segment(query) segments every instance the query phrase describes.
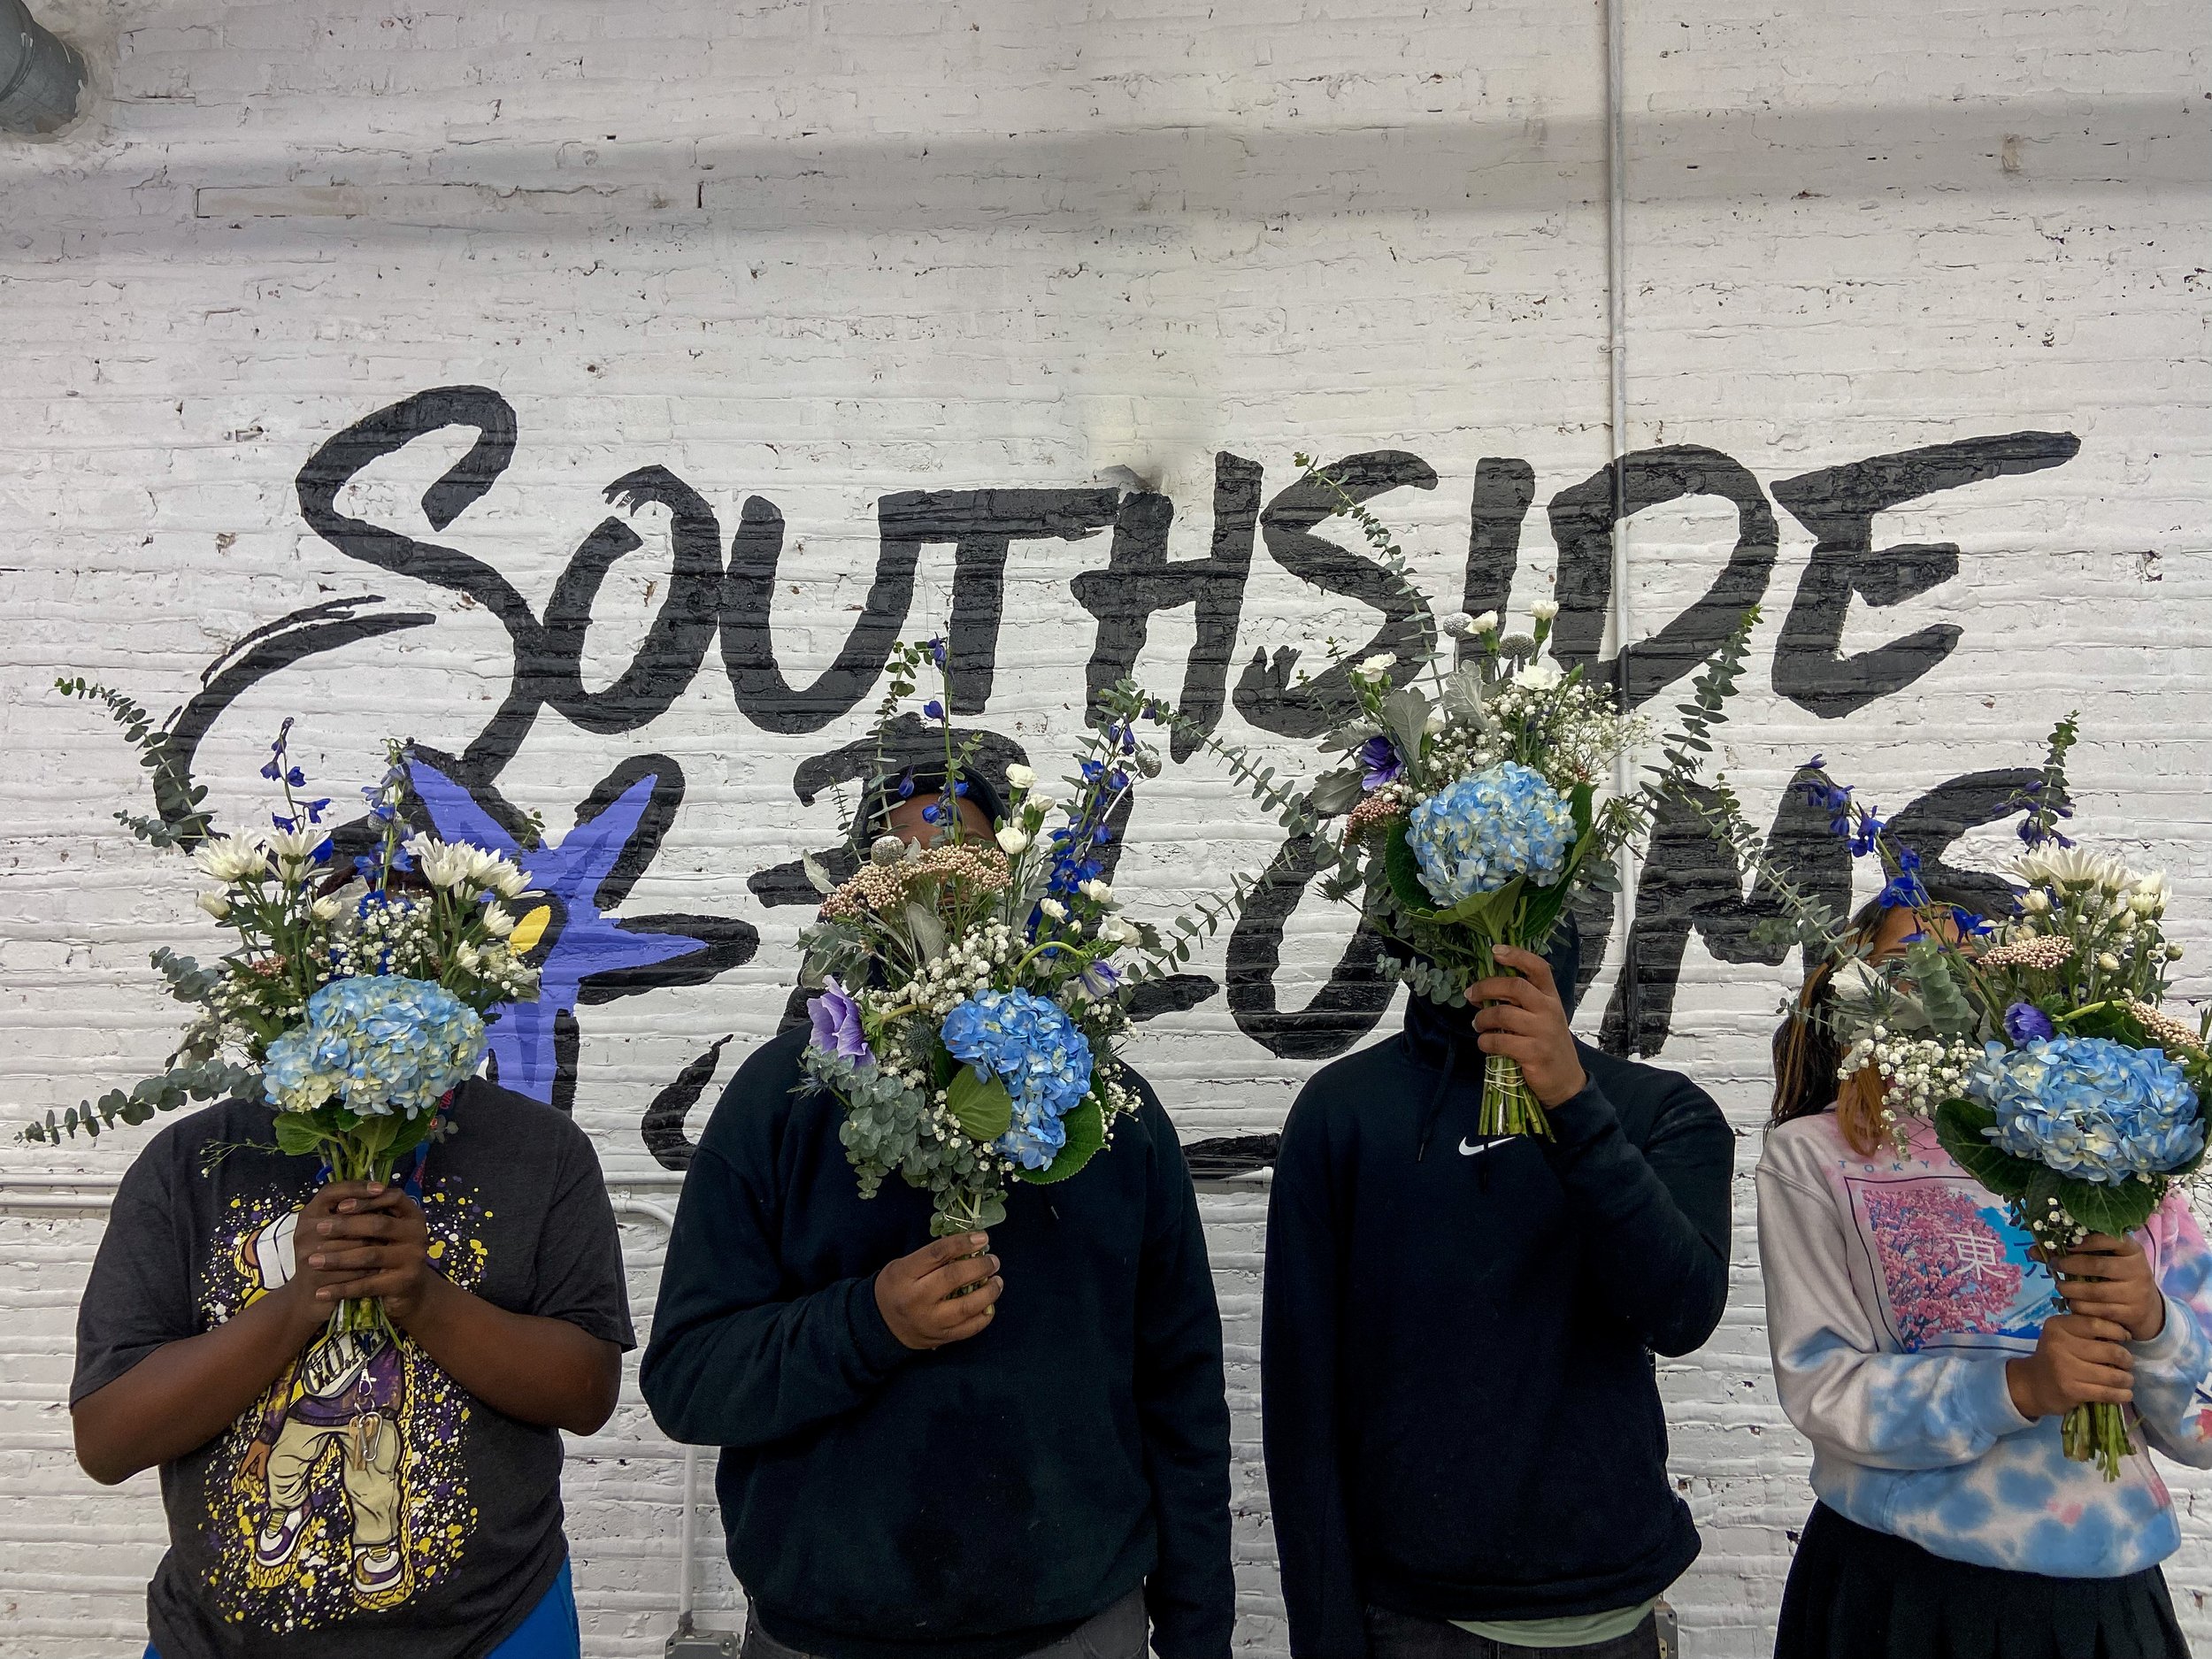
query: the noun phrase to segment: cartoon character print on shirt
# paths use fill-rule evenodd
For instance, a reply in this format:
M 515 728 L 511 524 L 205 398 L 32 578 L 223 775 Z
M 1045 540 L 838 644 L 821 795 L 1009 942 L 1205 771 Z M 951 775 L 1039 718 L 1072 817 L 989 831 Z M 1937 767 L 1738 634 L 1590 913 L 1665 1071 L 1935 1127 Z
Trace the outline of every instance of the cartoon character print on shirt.
M 1860 1224 L 1861 1239 L 1872 1238 L 1877 1280 L 1891 1333 L 1905 1353 L 1930 1348 L 2000 1348 L 2010 1351 L 2032 1349 L 2051 1307 L 2055 1287 L 2048 1269 L 2028 1255 L 2032 1241 L 2024 1231 L 2012 1225 L 2000 1202 L 1955 1177 L 1931 1176 L 1843 1180 Z
M 400 1603 L 451 1573 L 477 1518 L 465 1479 L 459 1441 L 472 1406 L 467 1397 L 413 1342 L 375 1330 L 318 1336 L 227 1432 L 208 1474 L 211 1589 L 229 1621 L 269 1629 L 312 1629 Z M 214 1325 L 287 1283 L 296 1271 L 296 1230 L 306 1192 L 234 1199 L 206 1279 L 203 1313 Z M 434 1263 L 464 1288 L 481 1280 L 486 1251 L 476 1235 L 485 1213 L 472 1197 L 434 1183 L 422 1197 Z

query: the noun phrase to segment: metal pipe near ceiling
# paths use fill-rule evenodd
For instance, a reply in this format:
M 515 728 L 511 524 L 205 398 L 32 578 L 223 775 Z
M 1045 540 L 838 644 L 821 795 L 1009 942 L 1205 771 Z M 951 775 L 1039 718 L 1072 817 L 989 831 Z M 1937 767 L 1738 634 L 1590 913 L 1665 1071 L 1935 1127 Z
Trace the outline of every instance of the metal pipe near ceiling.
M 75 117 L 87 75 L 83 57 L 38 23 L 22 0 L 0 0 L 0 132 L 32 134 L 50 134 L 68 124 Z

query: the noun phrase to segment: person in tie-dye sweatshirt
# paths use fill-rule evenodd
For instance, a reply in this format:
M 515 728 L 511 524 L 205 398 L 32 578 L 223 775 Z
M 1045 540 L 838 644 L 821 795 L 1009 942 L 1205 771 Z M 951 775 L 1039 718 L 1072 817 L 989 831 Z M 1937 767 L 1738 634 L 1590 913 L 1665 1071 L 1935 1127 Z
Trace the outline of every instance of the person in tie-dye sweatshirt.
M 1757 1174 L 1759 1234 L 1776 1380 L 1786 1413 L 1814 1445 L 1815 1508 L 1800 1540 L 1781 1609 L 1776 1659 L 2158 1659 L 2188 1654 L 2158 1564 L 2181 1543 L 2174 1507 L 2148 1448 L 2196 1467 L 2212 1467 L 2212 1253 L 2178 1190 L 2129 1239 L 2093 1236 L 2076 1255 L 2046 1264 L 1997 1199 L 1951 1159 L 1925 1120 L 1907 1119 L 1901 1148 L 1851 1089 L 1837 1104 L 1839 1048 L 1821 1018 L 1830 996 L 1830 964 L 1816 968 L 1776 1041 L 1777 1097 Z M 2138 1448 L 2116 1480 L 2062 1453 L 2060 1418 L 2072 1404 L 2103 1400 L 2124 1403 Z M 1898 949 L 1915 924 L 1909 910 L 1872 911 L 1858 919 L 1879 955 Z

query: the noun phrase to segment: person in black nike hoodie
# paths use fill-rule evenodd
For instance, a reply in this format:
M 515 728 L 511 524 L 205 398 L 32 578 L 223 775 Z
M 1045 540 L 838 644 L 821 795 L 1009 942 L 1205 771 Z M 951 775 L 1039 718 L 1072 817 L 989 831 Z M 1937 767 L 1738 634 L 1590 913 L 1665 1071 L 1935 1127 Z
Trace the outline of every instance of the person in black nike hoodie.
M 1636 1659 L 1659 1651 L 1649 1605 L 1698 1554 L 1697 1533 L 1665 1473 L 1666 1439 L 1652 1356 L 1694 1351 L 1714 1330 L 1725 1303 L 1733 1135 L 1710 1097 L 1678 1073 L 1610 1057 L 1574 1040 L 1566 1025 L 1578 952 L 1570 932 L 1545 956 L 1501 950 L 1522 979 L 1481 982 L 1482 1013 L 1413 997 L 1400 1036 L 1339 1060 L 1312 1077 L 1294 1104 L 1282 1137 L 1269 1210 L 1263 1340 L 1264 1451 L 1294 1659 Z M 1484 1138 L 1477 1131 L 1485 1052 L 1511 1052 L 1545 1108 L 1554 1138 Z
M 749 1600 L 744 1659 L 1141 1659 L 1148 1620 L 1160 1659 L 1227 1659 L 1235 1604 L 1229 1543 L 1228 1430 L 1219 1319 L 1193 1186 L 1173 1128 L 1148 1085 L 1126 1073 L 1142 1104 L 1079 1175 L 1048 1187 L 1016 1185 L 995 1232 L 930 1241 L 930 1196 L 894 1179 L 864 1201 L 839 1135 L 844 1108 L 801 1073 L 803 1027 L 771 1040 L 737 1072 L 697 1145 L 671 1240 L 640 1383 L 657 1422 L 677 1440 L 722 1448 L 717 1481 L 730 1563 Z M 922 792 L 892 815 L 894 830 L 933 796 Z

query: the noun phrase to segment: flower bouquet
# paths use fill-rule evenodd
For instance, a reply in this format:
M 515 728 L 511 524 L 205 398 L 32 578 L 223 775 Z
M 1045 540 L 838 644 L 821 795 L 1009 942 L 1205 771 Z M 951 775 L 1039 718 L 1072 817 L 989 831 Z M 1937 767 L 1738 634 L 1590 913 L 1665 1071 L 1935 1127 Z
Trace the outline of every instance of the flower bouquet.
M 894 1171 L 933 1197 L 933 1237 L 993 1226 L 1003 1220 L 1008 1179 L 1048 1185 L 1074 1176 L 1111 1138 L 1116 1122 L 1138 1105 L 1115 1052 L 1130 1025 L 1126 996 L 1138 980 L 1183 956 L 1228 910 L 1217 902 L 1178 921 L 1176 939 L 1124 918 L 1101 865 L 1111 813 L 1140 777 L 1160 770 L 1156 750 L 1135 735 L 1147 703 L 1125 685 L 1107 695 L 1108 720 L 1092 732 L 1064 805 L 1025 764 L 1006 767 L 1010 801 L 988 837 L 971 833 L 957 809 L 975 745 L 955 748 L 941 695 L 924 707 L 943 733 L 945 796 L 922 810 L 936 838 L 927 846 L 879 833 L 862 849 L 858 873 L 839 884 L 813 859 L 808 872 L 824 896 L 818 919 L 802 933 L 812 1035 L 801 1065 L 848 1109 L 841 1135 L 866 1197 Z M 878 765 L 871 801 L 916 794 L 914 771 L 894 777 L 883 759 L 883 730 L 925 670 L 945 671 L 941 642 L 898 647 L 878 726 Z M 879 827 L 864 808 L 856 834 Z
M 525 891 L 520 868 L 495 852 L 410 833 L 400 813 L 407 786 L 402 744 L 389 744 L 385 777 L 365 790 L 374 849 L 342 863 L 334 857 L 327 799 L 302 799 L 307 779 L 288 756 L 288 718 L 263 771 L 285 800 L 267 833 L 218 835 L 190 795 L 194 867 L 215 885 L 198 900 L 201 910 L 237 937 L 235 947 L 211 967 L 163 948 L 152 955 L 174 998 L 197 1010 L 164 1073 L 27 1127 L 25 1138 L 45 1141 L 144 1120 L 190 1101 L 261 1094 L 273 1108 L 276 1147 L 287 1154 L 319 1153 L 335 1180 L 389 1180 L 400 1161 L 436 1133 L 442 1102 L 481 1064 L 488 1010 L 535 995 L 536 975 L 509 948 L 515 923 L 503 903 Z M 334 1328 L 362 1329 L 380 1319 L 380 1309 L 348 1302 L 334 1315 Z M 185 838 L 153 821 L 124 817 L 143 839 L 171 846 Z M 117 694 L 75 680 L 64 688 L 135 710 Z
M 1939 1139 L 1962 1167 L 2007 1203 L 2013 1220 L 2052 1259 L 2095 1233 L 2118 1236 L 2144 1226 L 2172 1186 L 2202 1163 L 2212 1079 L 2204 1020 L 2193 1028 L 2163 1011 L 2170 971 L 2183 953 L 2162 932 L 2168 892 L 2164 878 L 2078 849 L 2056 830 L 2066 813 L 2063 760 L 2077 734 L 2071 717 L 2055 729 L 2041 776 L 2017 797 L 2024 849 L 2009 872 L 2024 884 L 2008 916 L 1992 921 L 1932 897 L 1913 849 L 1895 844 L 1878 812 L 1830 780 L 1816 757 L 1802 787 L 1857 856 L 1879 858 L 1886 879 L 1876 905 L 1911 910 L 1918 925 L 1901 955 L 1880 961 L 1795 895 L 1781 874 L 1754 860 L 1755 872 L 1807 923 L 1809 946 L 1841 963 L 1827 1020 L 1843 1052 L 1837 1079 L 1902 1141 L 1909 1118 L 1932 1118 Z M 2110 1479 L 2132 1448 L 2122 1407 L 2078 1405 L 2061 1425 L 2067 1456 L 2097 1463 Z
M 1349 716 L 1321 740 L 1335 764 L 1312 784 L 1306 799 L 1317 825 L 1341 817 L 1340 833 L 1317 834 L 1316 855 L 1329 897 L 1356 902 L 1369 926 L 1403 953 L 1382 957 L 1383 969 L 1440 1003 L 1458 1003 L 1471 983 L 1497 972 L 1496 947 L 1545 948 L 1577 890 L 1615 887 L 1614 855 L 1648 818 L 1644 793 L 1605 793 L 1607 777 L 1644 733 L 1644 721 L 1618 712 L 1611 692 L 1542 656 L 1558 606 L 1539 602 L 1530 633 L 1502 635 L 1497 615 L 1447 617 L 1442 634 L 1468 644 L 1467 661 L 1451 665 L 1390 534 L 1331 477 L 1301 457 L 1310 475 L 1333 489 L 1416 606 L 1427 656 L 1406 675 L 1394 673 L 1401 658 L 1379 654 L 1348 666 Z M 1486 1056 L 1479 1129 L 1488 1135 L 1549 1134 L 1548 1122 L 1513 1058 Z

